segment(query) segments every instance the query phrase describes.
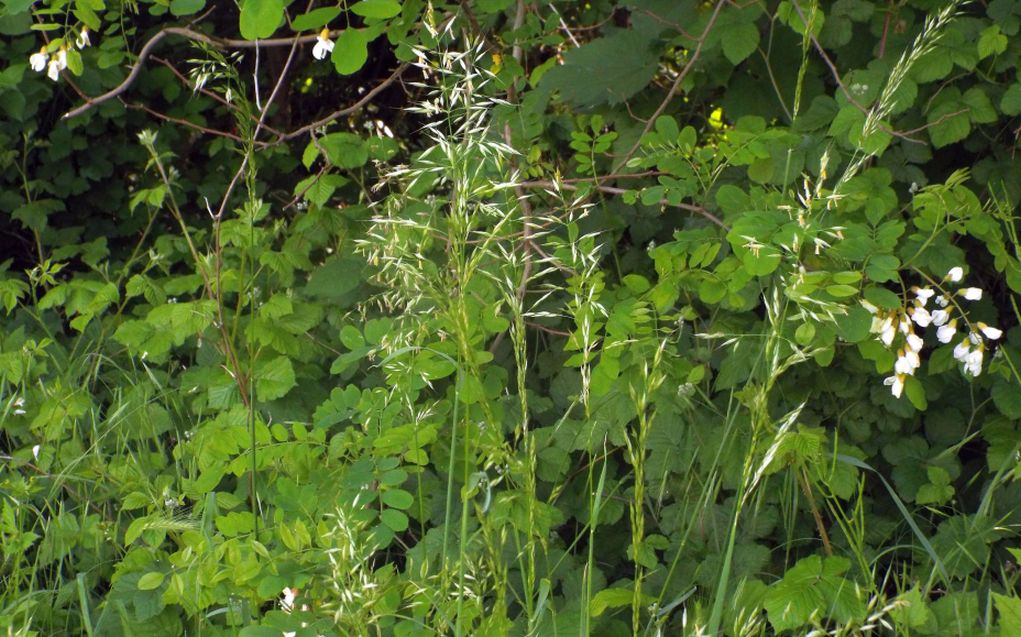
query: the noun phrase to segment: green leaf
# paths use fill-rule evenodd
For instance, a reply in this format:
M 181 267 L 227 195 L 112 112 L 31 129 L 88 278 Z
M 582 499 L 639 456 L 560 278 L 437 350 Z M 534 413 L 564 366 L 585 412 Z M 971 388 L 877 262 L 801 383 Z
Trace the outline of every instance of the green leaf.
M 158 589 L 163 582 L 166 576 L 166 573 L 155 571 L 142 575 L 137 584 L 138 589 L 144 591 Z
M 815 4 L 795 7 L 793 1 L 785 0 L 777 7 L 777 16 L 799 35 L 803 35 L 810 29 L 813 36 L 818 36 L 824 26 L 825 16 L 821 8 Z
M 776 270 L 779 265 L 781 260 L 781 256 L 779 252 L 768 246 L 754 251 L 750 250 L 743 255 L 742 262 L 746 271 L 753 276 L 765 276 L 770 274 Z
M 322 7 L 296 17 L 291 24 L 293 30 L 298 31 L 319 30 L 338 16 L 342 9 L 338 6 L 336 7 Z
M 319 139 L 319 145 L 324 149 L 331 164 L 340 168 L 348 169 L 362 167 L 368 160 L 368 151 L 362 138 L 355 134 L 347 132 L 340 132 L 326 135 Z
M 345 255 L 331 258 L 313 271 L 305 290 L 309 295 L 346 307 L 346 303 L 353 302 L 354 293 L 359 287 L 363 278 L 366 267 L 364 260 L 352 255 Z
M 992 594 L 999 617 L 1000 633 L 1001 637 L 1014 637 L 1021 634 L 1021 599 L 1012 596 L 1010 597 L 993 592 Z
M 475 0 L 475 3 L 479 11 L 484 14 L 489 14 L 499 12 L 504 10 L 511 5 L 514 0 Z
M 395 509 L 384 509 L 380 514 L 380 520 L 384 525 L 396 533 L 400 533 L 408 529 L 409 523 L 408 516 L 404 513 Z
M 769 621 L 777 632 L 799 628 L 823 617 L 828 617 L 847 623 L 857 620 L 866 612 L 865 606 L 857 596 L 854 585 L 842 576 L 849 566 L 849 561 L 843 557 L 833 556 L 824 559 L 816 554 L 800 560 L 784 574 L 783 580 L 771 586 L 763 601 Z
M 749 22 L 728 25 L 722 32 L 722 47 L 724 54 L 731 63 L 736 65 L 748 58 L 757 48 L 760 40 L 760 34 L 756 24 Z
M 836 317 L 836 322 L 839 335 L 847 341 L 851 343 L 857 343 L 862 341 L 869 337 L 872 320 L 872 314 L 861 305 L 856 305 L 849 308 L 845 315 L 840 315 Z
M 340 341 L 350 350 L 355 350 L 365 346 L 365 341 L 360 330 L 354 326 L 349 324 L 342 327 L 340 331 Z
M 957 97 L 960 93 L 954 88 L 950 88 L 940 95 L 943 99 L 939 100 L 930 111 L 927 117 L 930 139 L 935 147 L 940 148 L 965 139 L 971 131 L 971 125 L 970 106 Z
M 412 494 L 402 489 L 390 489 L 383 492 L 381 499 L 384 505 L 397 509 L 406 509 L 410 508 L 414 501 Z
M 802 346 L 806 346 L 811 343 L 815 336 L 816 332 L 816 328 L 812 323 L 806 322 L 799 326 L 795 331 L 795 341 Z
M 997 121 L 997 114 L 988 96 L 985 91 L 978 87 L 972 87 L 962 95 L 961 102 L 968 110 L 968 114 L 971 121 L 975 123 L 991 123 Z
M 844 298 L 857 295 L 859 291 L 856 287 L 850 285 L 840 284 L 836 284 L 825 287 L 827 293 L 837 298 Z
M 977 48 L 980 60 L 992 55 L 997 55 L 1005 52 L 1008 44 L 1008 40 L 1006 36 L 1001 33 L 999 25 L 993 24 L 982 31 L 978 41 Z
M 1016 82 L 1009 87 L 1002 96 L 1000 104 L 1000 108 L 1003 113 L 1010 116 L 1015 116 L 1021 113 L 1021 82 Z
M 920 381 L 915 376 L 907 376 L 904 389 L 906 396 L 915 408 L 920 411 L 925 411 L 927 408 L 927 401 L 924 388 Z
M 1000 378 L 994 382 L 991 393 L 994 403 L 999 411 L 1004 415 L 1012 419 L 1021 419 L 1021 387 L 1011 381 Z
M 864 296 L 867 301 L 880 308 L 889 310 L 901 308 L 901 298 L 896 294 L 888 289 L 876 286 L 870 286 L 865 289 Z
M 578 108 L 589 108 L 602 104 L 619 105 L 646 87 L 656 73 L 659 59 L 649 46 L 650 42 L 635 31 L 621 30 L 609 36 L 595 39 L 563 54 L 564 63 L 551 69 L 543 75 L 539 85 L 543 89 L 559 91 L 562 100 Z
M 589 607 L 591 615 L 597 617 L 601 615 L 608 609 L 627 607 L 631 605 L 633 599 L 634 593 L 631 589 L 623 588 L 609 588 L 599 591 L 592 599 Z
M 343 75 L 350 75 L 361 69 L 368 59 L 368 38 L 364 30 L 349 28 L 343 31 L 337 38 L 331 57 L 333 63 L 337 72 Z
M 285 356 L 280 356 L 267 363 L 258 366 L 256 374 L 256 396 L 259 401 L 270 401 L 282 397 L 296 385 L 295 375 L 291 361 Z
M 35 0 L 4 0 L 4 4 L 7 15 L 19 14 L 25 12 L 34 4 Z
M 274 33 L 283 19 L 284 9 L 284 0 L 243 0 L 240 13 L 240 30 L 243 37 L 248 40 L 254 40 L 268 38 Z
M 205 5 L 205 0 L 173 0 L 170 4 L 170 11 L 172 15 L 179 17 L 195 14 L 203 9 Z
M 350 6 L 350 10 L 357 15 L 368 18 L 384 19 L 393 17 L 397 15 L 401 12 L 401 7 L 400 3 L 394 0 L 361 0 Z

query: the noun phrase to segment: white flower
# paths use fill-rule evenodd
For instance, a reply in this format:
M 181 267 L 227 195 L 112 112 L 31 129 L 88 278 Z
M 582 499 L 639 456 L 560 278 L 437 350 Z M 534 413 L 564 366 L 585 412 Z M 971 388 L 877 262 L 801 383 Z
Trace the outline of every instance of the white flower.
M 45 50 L 44 46 L 40 51 L 30 56 L 29 60 L 32 71 L 41 72 L 46 68 L 49 57 Z
M 904 379 L 903 375 L 897 374 L 895 375 L 884 379 L 884 385 L 891 387 L 891 391 L 894 397 L 899 398 L 901 397 L 904 387 Z
M 54 58 L 49 61 L 48 65 L 47 76 L 53 81 L 57 81 L 59 77 L 60 69 L 58 58 Z
M 948 323 L 939 327 L 937 331 L 937 338 L 941 343 L 948 344 L 956 333 L 956 320 L 953 320 Z
M 334 50 L 334 42 L 329 37 L 329 29 L 324 28 L 317 37 L 317 41 L 313 48 L 313 57 L 318 60 L 323 60 Z
M 944 279 L 955 283 L 961 281 L 963 277 L 963 270 L 961 266 L 952 267 L 946 276 Z
M 992 340 L 998 340 L 1002 335 L 1002 330 L 988 325 L 982 322 L 978 322 L 977 325 L 981 332 L 988 338 Z
M 76 40 L 76 45 L 78 49 L 82 49 L 87 46 L 91 45 L 89 34 L 87 27 L 83 26 Z
M 888 347 L 891 345 L 896 334 L 896 329 L 894 325 L 892 317 L 887 317 L 882 323 L 880 327 L 880 340 Z
M 41 445 L 37 444 L 32 447 L 32 451 L 34 459 L 38 462 L 39 454 L 41 449 Z
M 281 601 L 281 607 L 284 611 L 289 612 L 293 609 L 294 602 L 298 591 L 285 586 L 282 592 L 283 598 Z
M 914 287 L 913 290 L 915 292 L 917 304 L 924 307 L 928 300 L 935 295 L 935 291 L 930 288 L 920 288 Z
M 906 338 L 908 347 L 911 351 L 916 352 L 920 352 L 923 347 L 923 339 L 912 332 L 911 334 L 908 334 Z
M 980 375 L 982 367 L 983 351 L 981 347 L 971 351 L 965 358 L 964 363 L 964 368 L 965 372 L 969 373 L 974 377 Z
M 59 70 L 62 71 L 67 68 L 67 54 L 66 50 L 63 46 L 57 51 L 56 58 L 59 66 Z
M 968 288 L 964 288 L 958 291 L 966 300 L 975 301 L 982 299 L 982 291 L 980 288 L 970 287 Z
M 920 366 L 920 359 L 918 353 L 911 350 L 901 350 L 898 354 L 898 358 L 894 367 L 896 375 L 913 375 L 915 370 Z
M 875 315 L 878 313 L 878 308 L 866 300 L 861 300 L 860 302 L 863 307 L 872 314 Z
M 949 300 L 946 296 L 942 295 L 938 295 L 935 299 L 935 303 L 942 308 L 946 308 L 949 304 Z
M 925 308 L 919 307 L 909 309 L 912 320 L 920 327 L 927 327 L 930 323 L 932 319 L 928 311 Z
M 942 326 L 949 320 L 949 314 L 946 310 L 941 309 L 931 312 L 931 323 L 937 327 Z
M 954 359 L 963 362 L 966 358 L 970 351 L 971 345 L 968 339 L 964 339 L 954 348 L 953 353 Z

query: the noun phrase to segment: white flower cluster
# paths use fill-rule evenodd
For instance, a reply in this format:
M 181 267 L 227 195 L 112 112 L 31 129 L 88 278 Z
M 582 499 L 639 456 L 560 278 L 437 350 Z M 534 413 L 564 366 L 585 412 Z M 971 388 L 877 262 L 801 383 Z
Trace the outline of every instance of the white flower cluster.
M 902 395 L 907 377 L 912 376 L 921 364 L 920 353 L 923 347 L 923 339 L 915 332 L 915 328 L 936 327 L 936 337 L 940 343 L 949 344 L 957 334 L 958 319 L 953 316 L 955 309 L 961 310 L 953 298 L 954 294 L 968 301 L 981 300 L 983 293 L 980 288 L 971 287 L 961 288 L 951 295 L 942 290 L 929 287 L 920 288 L 916 286 L 911 288 L 914 298 L 909 307 L 887 311 L 881 310 L 867 301 L 862 301 L 863 305 L 873 316 L 870 332 L 878 335 L 879 340 L 887 347 L 893 347 L 898 334 L 902 335 L 902 345 L 897 348 L 897 357 L 894 367 L 894 375 L 886 378 L 884 384 L 890 387 L 893 395 L 898 398 Z M 969 333 L 953 350 L 954 358 L 964 364 L 964 372 L 977 377 L 981 372 L 984 353 L 986 348 L 985 339 L 996 340 L 1002 336 L 1002 330 L 977 321 L 974 325 L 968 323 Z M 954 266 L 944 278 L 944 282 L 959 283 L 963 277 L 963 268 Z M 930 310 L 926 307 L 930 300 L 934 301 L 934 308 Z
M 61 45 L 51 58 L 47 51 L 47 47 L 43 46 L 37 53 L 33 54 L 29 57 L 29 64 L 33 71 L 41 72 L 45 69 L 49 78 L 55 82 L 59 77 L 59 73 L 67 68 L 67 51 L 66 46 Z M 76 39 L 76 45 L 79 50 L 91 44 L 88 28 L 83 26 L 80 31 Z

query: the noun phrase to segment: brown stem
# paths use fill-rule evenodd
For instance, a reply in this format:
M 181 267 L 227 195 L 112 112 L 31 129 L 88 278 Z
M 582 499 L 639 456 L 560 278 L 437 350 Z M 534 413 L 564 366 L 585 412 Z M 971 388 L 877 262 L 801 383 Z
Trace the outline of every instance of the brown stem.
M 253 41 L 218 38 L 188 28 L 178 27 L 168 27 L 161 30 L 148 40 L 139 53 L 128 75 L 120 84 L 104 94 L 91 98 L 86 98 L 85 103 L 64 114 L 61 119 L 69 119 L 80 115 L 100 104 L 114 98 L 126 91 L 136 80 L 145 61 L 156 47 L 164 38 L 173 35 L 205 43 L 216 48 L 247 48 L 291 45 L 315 41 L 318 35 L 299 36 L 292 38 L 279 38 Z
M 667 94 L 646 123 L 638 138 L 628 151 L 614 167 L 614 172 L 625 166 L 640 146 L 641 138 L 652 129 L 656 120 L 665 110 L 676 94 L 687 75 L 694 66 L 699 57 L 706 38 L 713 27 L 726 0 L 719 0 L 716 4 L 712 13 L 702 33 L 697 40 L 696 46 L 689 60 L 678 74 Z
M 728 232 L 730 228 L 726 223 L 704 208 L 695 205 L 682 203 L 674 204 L 664 199 L 657 202 L 662 206 L 676 207 L 699 215 Z M 575 191 L 580 187 L 569 181 L 565 181 L 558 184 L 551 181 L 541 180 L 520 182 L 519 187 L 526 188 L 561 189 Z M 599 191 L 604 193 L 618 195 L 630 192 L 626 189 L 598 184 L 593 187 Z M 589 182 L 593 180 L 583 180 Z
M 802 490 L 806 497 L 818 531 L 823 544 L 824 550 L 827 556 L 832 556 L 833 552 L 832 545 L 820 513 L 815 501 L 813 493 L 807 477 L 807 470 L 802 466 L 797 472 L 798 480 Z

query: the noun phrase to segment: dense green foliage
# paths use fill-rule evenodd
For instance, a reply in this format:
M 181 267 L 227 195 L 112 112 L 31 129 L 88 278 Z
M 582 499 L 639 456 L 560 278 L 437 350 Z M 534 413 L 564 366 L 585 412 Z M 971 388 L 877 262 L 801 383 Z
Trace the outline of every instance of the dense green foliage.
M 0 631 L 9 635 L 524 635 L 1021 634 L 1018 526 L 1021 522 L 1021 246 L 1014 210 L 1021 196 L 1021 2 L 591 0 L 398 1 L 2 0 L 0 8 L 0 519 Z

